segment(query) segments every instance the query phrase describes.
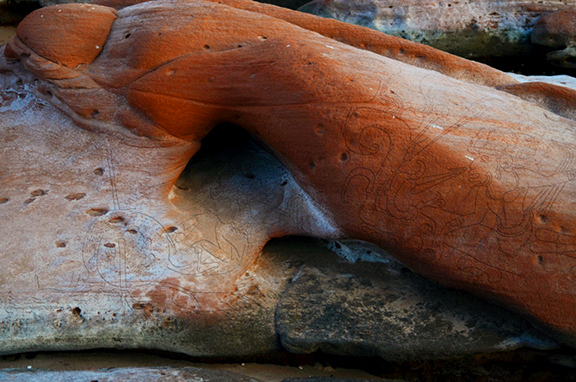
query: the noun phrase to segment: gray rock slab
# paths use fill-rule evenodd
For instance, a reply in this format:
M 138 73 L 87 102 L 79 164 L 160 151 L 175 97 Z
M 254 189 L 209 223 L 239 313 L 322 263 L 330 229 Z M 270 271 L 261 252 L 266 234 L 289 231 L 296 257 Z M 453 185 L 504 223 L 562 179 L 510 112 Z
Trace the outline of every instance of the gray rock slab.
M 356 242 L 328 244 L 349 259 L 363 258 L 374 262 L 358 261 L 354 264 L 344 263 L 335 258 L 319 256 L 303 265 L 287 290 L 281 295 L 276 314 L 276 326 L 283 346 L 293 353 L 312 353 L 318 351 L 339 355 L 378 356 L 390 361 L 445 358 L 467 354 L 506 351 L 526 346 L 541 349 L 551 349 L 558 345 L 526 321 L 501 308 L 479 300 L 470 294 L 445 288 L 415 274 L 377 248 Z
M 31 382 L 75 382 L 84 381 L 113 382 L 228 382 L 259 382 L 258 380 L 230 372 L 218 370 L 212 370 L 189 367 L 176 368 L 162 367 L 160 368 L 124 368 L 89 371 L 59 371 L 37 370 L 16 370 L 0 371 L 0 380 L 7 382 L 20 382 L 24 381 Z
M 532 53 L 537 50 L 536 46 L 530 43 L 530 34 L 538 18 L 544 14 L 561 9 L 574 9 L 574 3 L 552 0 L 498 0 L 464 1 L 440 0 L 436 1 L 404 0 L 317 0 L 303 6 L 299 10 L 317 15 L 372 28 L 388 34 L 407 39 L 466 57 L 479 57 L 512 55 Z

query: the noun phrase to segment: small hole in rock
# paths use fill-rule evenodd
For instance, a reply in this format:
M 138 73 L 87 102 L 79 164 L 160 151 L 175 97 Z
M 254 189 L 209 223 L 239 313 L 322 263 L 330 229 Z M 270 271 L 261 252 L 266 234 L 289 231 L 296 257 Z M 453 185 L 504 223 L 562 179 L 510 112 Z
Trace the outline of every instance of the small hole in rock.
M 539 255 L 538 257 L 537 255 L 537 260 L 538 264 L 541 264 L 543 261 L 543 257 Z
M 56 243 L 56 247 L 61 248 L 65 248 L 66 246 L 66 242 L 64 241 L 57 241 Z
M 92 216 L 101 216 L 106 214 L 109 210 L 105 208 L 94 208 L 86 211 L 86 213 Z
M 93 110 L 91 114 L 92 118 L 95 118 L 101 113 L 97 110 Z
M 74 193 L 67 195 L 65 198 L 70 201 L 75 200 L 79 200 L 85 197 L 86 194 L 84 193 Z
M 137 231 L 133 229 L 130 229 L 125 232 L 132 234 L 137 234 Z
M 167 227 L 165 230 L 166 233 L 171 233 L 175 232 L 178 228 L 174 226 L 169 226 L 171 227 Z
M 72 313 L 76 316 L 80 316 L 81 312 L 81 309 L 78 307 L 76 307 L 72 309 Z
M 204 49 L 207 50 L 211 49 L 210 48 L 210 46 L 208 45 L 204 45 Z
M 283 187 L 287 185 L 288 181 L 286 181 L 286 180 L 282 182 L 281 185 Z
M 94 171 L 95 176 L 96 175 L 101 176 L 104 174 L 104 169 L 100 168 L 96 168 Z
M 309 165 L 311 169 L 314 169 L 316 167 L 315 163 L 311 162 Z
M 128 39 L 131 35 L 131 33 L 127 33 L 125 36 L 125 39 Z
M 117 245 L 114 243 L 106 243 L 105 242 L 104 247 L 111 248 L 113 248 Z
M 112 218 L 108 221 L 111 223 L 121 223 L 125 221 L 125 219 L 124 218 L 120 216 L 117 216 Z
M 45 191 L 41 189 L 38 189 L 31 192 L 31 196 L 34 197 L 42 196 L 46 195 L 46 193 Z
M 26 199 L 24 202 L 24 204 L 29 204 L 35 201 L 37 199 L 33 198 L 28 198 L 30 199 Z
M 344 152 L 342 153 L 341 153 L 339 158 L 341 162 L 345 162 L 348 161 L 349 157 L 348 153 Z
M 9 198 L 0 198 L 0 204 L 3 204 L 8 202 L 9 200 Z

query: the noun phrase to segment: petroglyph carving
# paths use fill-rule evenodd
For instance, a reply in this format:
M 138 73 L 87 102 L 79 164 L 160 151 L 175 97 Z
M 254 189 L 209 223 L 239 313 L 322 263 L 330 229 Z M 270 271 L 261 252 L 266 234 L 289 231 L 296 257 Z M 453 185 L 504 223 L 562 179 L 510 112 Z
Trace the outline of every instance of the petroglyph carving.
M 177 317 L 217 317 L 246 299 L 267 292 L 248 271 L 269 238 L 297 234 L 328 238 L 349 237 L 369 241 L 389 250 L 412 269 L 446 285 L 463 289 L 511 308 L 558 334 L 562 341 L 574 346 L 576 298 L 572 282 L 576 258 L 574 159 L 576 142 L 574 121 L 564 117 L 572 115 L 572 101 L 553 108 L 545 101 L 559 90 L 551 85 L 525 86 L 501 72 L 429 48 L 364 29 L 251 2 L 233 0 L 217 1 L 153 1 L 116 10 L 103 6 L 74 4 L 44 8 L 33 13 L 19 26 L 18 36 L 3 48 L 3 123 L 14 128 L 3 137 L 36 150 L 34 155 L 7 145 L 2 152 L 3 175 L 8 180 L 2 190 L 2 220 L 4 269 L 1 299 L 8 305 L 17 298 L 19 307 L 42 299 L 45 310 L 76 312 L 66 325 L 86 320 L 118 320 L 168 312 Z M 222 121 L 239 125 L 265 143 L 287 168 L 270 165 L 251 167 L 242 159 L 200 181 L 187 180 L 186 172 L 207 165 L 195 156 L 208 132 Z M 59 39 L 48 37 L 46 24 L 62 32 Z M 65 51 L 77 41 L 83 42 L 74 57 Z M 178 321 L 167 320 L 166 330 L 179 331 Z M 70 296 L 92 308 L 70 304 Z M 88 17 L 95 28 L 79 27 Z M 574 91 L 565 91 L 569 100 L 575 100 Z M 115 311 L 105 308 L 114 301 Z

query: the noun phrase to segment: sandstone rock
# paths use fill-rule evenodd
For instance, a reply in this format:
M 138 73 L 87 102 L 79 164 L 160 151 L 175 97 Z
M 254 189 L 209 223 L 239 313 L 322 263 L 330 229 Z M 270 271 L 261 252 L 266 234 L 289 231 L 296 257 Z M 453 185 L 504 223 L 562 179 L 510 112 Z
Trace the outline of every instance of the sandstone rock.
M 438 1 L 424 0 L 328 0 L 316 0 L 300 8 L 302 11 L 372 28 L 391 35 L 404 38 L 465 57 L 479 57 L 526 54 L 534 51 L 534 46 L 530 44 L 530 34 L 539 17 L 547 13 L 554 12 L 560 9 L 574 9 L 574 3 L 564 0 L 496 0 L 462 1 L 442 0 Z
M 4 82 L 1 107 L 2 159 L 1 215 L 3 282 L 0 287 L 0 349 L 3 354 L 42 350 L 72 350 L 121 347 L 158 349 L 200 356 L 236 356 L 270 354 L 280 350 L 273 319 L 278 294 L 283 291 L 291 275 L 283 275 L 284 267 L 267 261 L 254 262 L 276 221 L 283 226 L 317 224 L 305 210 L 310 202 L 286 170 L 263 151 L 248 148 L 240 153 L 204 155 L 201 151 L 171 190 L 170 205 L 154 196 L 165 187 L 152 164 L 143 171 L 132 161 L 151 157 L 158 166 L 166 158 L 164 149 L 129 146 L 119 139 L 79 129 L 58 111 L 26 90 L 15 78 L 3 75 Z
M 308 354 L 318 351 L 331 354 L 364 357 L 378 356 L 388 361 L 397 362 L 412 360 L 439 359 L 472 354 L 508 351 L 523 347 L 546 349 L 557 348 L 556 344 L 525 321 L 502 309 L 481 301 L 466 293 L 447 289 L 414 274 L 401 264 L 376 249 L 353 243 L 345 251 L 354 256 L 372 257 L 372 262 L 360 261 L 353 265 L 343 263 L 325 255 L 304 263 L 288 288 L 281 296 L 275 316 L 276 328 L 283 346 L 293 353 Z M 344 243 L 338 243 L 340 253 Z
M 561 48 L 565 48 L 562 50 L 548 53 L 547 58 L 553 64 L 569 68 L 576 68 L 576 11 L 570 11 L 564 10 L 545 15 L 539 18 L 531 34 L 531 39 L 532 43 L 537 44 L 556 49 Z
M 6 167 L 13 174 L 27 174 L 2 192 L 10 197 L 2 206 L 6 221 L 0 231 L 11 232 L 10 225 L 25 226 L 32 219 L 45 229 L 37 233 L 35 224 L 22 234 L 36 239 L 15 243 L 4 258 L 18 262 L 5 268 L 0 324 L 2 332 L 0 346 L 3 353 L 30 351 L 120 347 L 152 348 L 185 353 L 196 356 L 237 356 L 271 354 L 280 350 L 274 316 L 281 295 L 304 263 L 307 270 L 334 266 L 335 255 L 305 243 L 277 243 L 269 248 L 241 275 L 233 278 L 229 293 L 223 292 L 226 280 L 241 260 L 228 251 L 239 248 L 239 252 L 254 251 L 275 219 L 290 221 L 307 232 L 319 224 L 307 209 L 308 197 L 301 191 L 287 171 L 271 156 L 234 129 L 224 127 L 203 141 L 205 148 L 194 157 L 176 183 L 171 199 L 186 216 L 182 222 L 175 224 L 150 196 L 158 186 L 146 179 L 136 180 L 143 175 L 121 162 L 125 155 L 153 155 L 158 163 L 161 154 L 127 146 L 108 136 L 103 144 L 97 142 L 98 135 L 75 128 L 59 113 L 21 88 L 14 81 L 3 96 L 11 98 L 4 105 L 2 124 L 5 140 L 13 146 Z M 517 332 L 493 333 L 487 329 L 477 341 L 497 345 L 507 341 L 507 346 L 478 346 L 465 342 L 471 352 L 508 350 L 531 343 L 515 339 Z M 382 260 L 376 251 L 371 254 L 332 245 L 342 256 L 351 260 Z M 15 259 L 18 248 L 29 248 L 33 245 L 51 247 L 41 256 L 22 256 Z M 203 290 L 192 290 L 188 280 L 195 276 L 209 286 Z M 336 264 L 345 276 L 353 273 L 356 265 Z M 408 347 L 417 359 L 421 354 L 418 339 Z M 378 332 L 380 322 L 366 319 L 364 325 Z M 22 153 L 17 147 L 33 147 L 39 154 Z M 135 199 L 133 189 L 145 190 L 150 194 Z M 125 200 L 145 212 L 139 214 L 123 204 Z M 462 355 L 462 345 L 456 342 L 452 356 Z M 105 213 L 102 206 L 114 205 L 116 197 L 120 206 Z M 415 304 L 413 295 L 404 294 L 406 306 Z M 443 295 L 429 298 L 445 306 Z M 512 322 L 502 325 L 517 327 L 520 320 L 511 317 Z M 477 307 L 470 303 L 468 315 L 474 316 Z M 398 348 L 392 347 L 390 352 L 406 351 L 406 344 Z M 57 137 L 67 137 L 66 144 L 56 144 Z M 299 313 L 284 306 L 284 315 Z M 127 241 L 134 236 L 148 245 Z M 191 300 L 200 305 L 196 308 L 184 305 Z M 331 285 L 339 295 L 347 292 Z M 443 316 L 451 317 L 453 313 L 447 308 Z M 375 267 L 385 273 L 390 266 Z M 496 316 L 493 320 L 506 321 L 507 317 Z M 18 191 L 26 188 L 31 192 L 18 195 Z M 45 218 L 38 211 L 51 211 Z M 240 229 L 242 240 L 233 235 Z M 76 167 L 65 166 L 71 159 Z M 358 323 L 351 317 L 348 326 Z
M 575 148 L 574 121 L 558 115 L 572 116 L 572 102 L 553 108 L 547 100 L 560 90 L 551 86 L 522 86 L 506 74 L 427 48 L 372 31 L 260 4 L 235 1 L 150 2 L 120 9 L 100 54 L 94 60 L 82 53 L 82 64 L 73 68 L 63 47 L 71 45 L 67 38 L 48 40 L 33 32 L 34 49 L 22 42 L 27 26 L 5 47 L 3 124 L 5 140 L 34 149 L 20 150 L 8 145 L 2 152 L 3 202 L 2 239 L 6 308 L 3 330 L 12 341 L 6 351 L 36 350 L 43 334 L 46 347 L 67 348 L 83 337 L 82 348 L 114 343 L 179 351 L 183 342 L 189 343 L 195 354 L 271 351 L 272 330 L 266 325 L 253 348 L 240 347 L 224 338 L 241 334 L 252 321 L 235 313 L 258 314 L 255 305 L 267 313 L 271 299 L 261 304 L 258 299 L 279 293 L 277 286 L 249 272 L 268 238 L 298 233 L 325 238 L 349 237 L 369 241 L 388 249 L 412 269 L 447 286 L 462 289 L 505 306 L 529 318 L 572 346 L 576 344 L 576 299 L 571 282 L 575 259 L 573 153 Z M 173 186 L 209 131 L 220 122 L 235 122 L 262 140 L 296 178 L 290 192 L 254 185 L 240 200 L 224 177 L 222 191 L 209 191 L 200 183 L 191 183 L 199 190 L 185 196 Z M 54 24 L 63 19 L 62 12 L 50 11 Z M 94 6 L 97 12 L 115 14 L 108 8 Z M 375 47 L 360 49 L 375 36 Z M 283 278 L 274 268 L 267 275 Z M 88 31 L 87 39 L 102 35 Z M 206 340 L 222 337 L 222 344 Z M 155 336 L 137 336 L 150 330 Z
M 116 382 L 178 382 L 182 381 L 199 382 L 258 382 L 258 380 L 242 376 L 235 373 L 225 371 L 204 369 L 189 367 L 174 368 L 164 367 L 156 368 L 124 368 L 89 371 L 58 371 L 36 370 L 18 370 L 4 371 L 0 370 L 0 380 L 8 382 L 15 381 L 54 382 L 81 381 Z

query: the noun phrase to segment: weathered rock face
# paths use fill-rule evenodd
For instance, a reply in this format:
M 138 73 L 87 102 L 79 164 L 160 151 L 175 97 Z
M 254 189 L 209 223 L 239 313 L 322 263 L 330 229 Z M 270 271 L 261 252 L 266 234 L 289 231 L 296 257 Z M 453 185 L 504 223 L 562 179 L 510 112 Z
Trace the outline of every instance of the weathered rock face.
M 483 0 L 469 1 L 433 0 L 316 0 L 300 8 L 302 11 L 372 28 L 391 35 L 404 38 L 465 57 L 480 57 L 524 54 L 532 52 L 535 48 L 530 43 L 530 34 L 539 17 L 544 14 L 564 9 L 574 9 L 574 3 L 568 0 Z
M 282 345 L 291 352 L 307 354 L 318 351 L 347 356 L 380 357 L 388 361 L 399 362 L 413 360 L 449 358 L 458 355 L 507 351 L 523 347 L 546 349 L 556 348 L 556 344 L 525 321 L 501 308 L 485 303 L 466 293 L 445 288 L 416 275 L 401 264 L 376 249 L 353 243 L 336 243 L 341 247 L 337 252 L 345 250 L 376 262 L 361 261 L 353 265 L 338 261 L 327 253 L 317 252 L 314 259 L 309 259 L 301 266 L 286 291 L 281 294 L 275 317 L 276 326 Z
M 257 250 L 229 233 L 243 228 L 246 239 L 259 242 L 256 233 L 265 228 L 280 214 L 308 231 L 318 224 L 306 211 L 309 198 L 301 192 L 288 172 L 269 154 L 233 129 L 223 127 L 205 143 L 206 148 L 194 157 L 176 183 L 173 200 L 203 213 L 193 213 L 177 225 L 145 201 L 94 217 L 86 216 L 88 225 L 78 224 L 79 218 L 95 204 L 107 207 L 124 183 L 113 184 L 130 173 L 111 152 L 142 152 L 107 139 L 100 146 L 89 139 L 95 135 L 72 126 L 61 114 L 23 89 L 12 88 L 3 95 L 15 97 L 4 102 L 2 126 L 5 140 L 15 144 L 7 167 L 27 174 L 26 179 L 39 179 L 31 191 L 11 198 L 2 205 L 3 215 L 13 219 L 2 226 L 2 231 L 17 235 L 9 226 L 33 220 L 44 227 L 43 233 L 34 233 L 34 224 L 26 234 L 37 239 L 24 245 L 46 248 L 40 256 L 16 256 L 24 252 L 7 252 L 4 257 L 7 263 L 2 292 L 0 343 L 3 353 L 112 347 L 133 347 L 169 350 L 197 356 L 236 356 L 273 353 L 283 348 L 304 354 L 318 349 L 317 343 L 330 344 L 325 335 L 331 332 L 332 345 L 323 347 L 322 351 L 350 355 L 369 354 L 396 361 L 403 354 L 419 360 L 444 347 L 434 358 L 472 353 L 512 350 L 522 346 L 548 348 L 556 346 L 519 318 L 493 308 L 477 309 L 483 302 L 445 289 L 402 270 L 402 266 L 374 248 L 368 253 L 343 247 L 336 250 L 348 259 L 378 261 L 369 265 L 340 263 L 332 253 L 307 241 L 285 241 L 269 246 L 240 277 L 231 275 L 240 260 L 231 256 L 228 262 L 222 250 L 238 249 L 254 256 Z M 318 274 L 333 298 L 359 297 L 357 302 L 379 314 L 340 316 L 339 323 L 348 328 L 360 325 L 374 336 L 366 339 L 363 332 L 334 336 L 335 327 L 327 322 L 307 326 L 305 337 L 294 318 L 325 311 L 315 304 L 317 295 L 298 294 L 310 274 Z M 397 341 L 392 346 L 387 340 L 404 336 L 405 327 L 381 328 L 381 313 L 392 311 L 406 318 L 406 312 L 394 310 L 401 306 L 418 306 L 424 300 L 431 306 L 445 307 L 437 319 L 447 324 L 435 327 L 428 322 L 439 313 L 422 307 L 409 314 L 411 323 L 419 328 L 418 335 L 409 336 L 410 342 Z M 211 294 L 219 307 L 200 306 L 196 309 L 181 306 L 190 300 L 206 302 Z M 181 285 L 195 272 L 202 274 L 203 290 L 192 290 L 193 284 Z M 137 246 L 121 237 L 122 229 L 148 244 Z M 18 147 L 32 147 L 37 154 L 14 155 Z M 468 322 L 470 329 L 450 331 L 450 324 Z M 55 137 L 66 137 L 70 143 L 56 150 Z M 16 189 L 3 188 L 3 192 L 16 194 L 27 185 L 15 183 Z M 232 282 L 232 294 L 220 292 L 227 280 Z M 394 279 L 393 287 L 367 287 L 367 283 L 378 285 Z M 84 140 L 94 143 L 95 147 L 73 145 Z M 34 217 L 50 209 L 46 221 Z M 350 282 L 362 288 L 350 295 Z M 149 276 L 154 270 L 170 280 Z M 182 246 L 193 234 L 195 245 Z M 77 172 L 62 164 L 76 162 Z M 183 264 L 170 264 L 180 257 L 188 260 Z M 469 302 L 464 306 L 450 304 L 453 300 Z M 343 287 L 329 279 L 349 281 Z M 54 168 L 60 168 L 58 177 L 50 178 Z M 210 281 L 221 286 L 206 287 Z M 273 207 L 284 198 L 280 208 Z M 44 187 L 42 195 L 35 187 Z
M 234 129 L 224 127 L 204 141 L 204 149 L 194 157 L 176 183 L 172 200 L 177 201 L 185 220 L 176 223 L 161 211 L 167 207 L 143 198 L 126 199 L 122 190 L 154 189 L 152 181 L 124 186 L 123 180 L 131 182 L 138 172 L 118 163 L 123 154 L 146 153 L 105 136 L 102 142 L 93 141 L 100 136 L 77 128 L 52 107 L 14 83 L 3 93 L 2 138 L 14 148 L 3 151 L 8 161 L 4 168 L 24 175 L 23 180 L 1 190 L 10 197 L 2 206 L 3 224 L 0 231 L 18 235 L 11 227 L 31 227 L 22 234 L 34 238 L 7 248 L 9 241 L 3 243 L 6 266 L 3 274 L 0 346 L 4 354 L 26 351 L 122 347 L 162 349 L 198 356 L 233 356 L 272 354 L 284 347 L 299 353 L 309 353 L 322 334 L 334 331 L 333 326 L 312 325 L 305 339 L 298 328 L 286 327 L 286 318 L 300 316 L 308 298 L 295 294 L 300 277 L 286 290 L 296 276 L 311 272 L 330 273 L 354 282 L 358 276 L 375 284 L 398 278 L 395 285 L 408 280 L 397 294 L 399 305 L 414 306 L 426 298 L 430 303 L 447 306 L 441 317 L 449 322 L 462 320 L 462 308 L 450 312 L 450 300 L 460 293 L 447 291 L 417 277 L 417 286 L 440 291 L 436 296 L 424 295 L 410 285 L 414 275 L 400 273 L 401 266 L 384 253 L 336 250 L 348 259 L 376 261 L 369 276 L 355 265 L 338 263 L 333 253 L 306 241 L 288 241 L 271 244 L 239 277 L 234 269 L 240 267 L 240 256 L 258 256 L 259 236 L 281 215 L 306 232 L 318 224 L 306 207 L 310 202 L 288 173 L 273 157 Z M 450 346 L 452 351 L 439 356 L 510 350 L 524 346 L 550 348 L 555 342 L 541 338 L 524 320 L 498 311 L 480 312 L 477 301 L 463 308 L 471 322 L 498 322 L 498 327 L 471 328 L 466 338 L 452 338 L 442 346 Z M 399 350 L 409 351 L 415 360 L 429 356 L 427 336 L 440 337 L 439 327 L 425 326 L 428 313 L 411 317 L 415 325 L 429 330 L 411 338 L 412 342 L 373 351 L 374 344 L 359 336 L 354 341 L 354 353 L 377 354 L 389 360 L 398 359 Z M 362 317 L 362 325 L 372 333 L 380 331 L 380 316 Z M 377 313 L 394 307 L 373 299 L 361 302 Z M 332 282 L 333 296 L 345 297 L 350 291 Z M 353 337 L 350 333 L 333 347 L 338 355 Z M 358 317 L 341 317 L 346 326 L 359 324 Z M 108 209 L 117 197 L 121 208 L 97 212 L 92 208 Z M 381 294 L 383 290 L 365 287 L 359 294 Z M 35 247 L 45 248 L 41 254 L 25 255 Z M 278 341 L 278 333 L 290 340 L 290 347 Z M 190 301 L 205 303 L 195 308 L 184 305 Z M 68 137 L 61 149 L 54 139 Z M 397 337 L 404 332 L 387 331 Z M 228 281 L 232 292 L 224 292 Z M 22 147 L 34 148 L 24 154 Z M 200 289 L 192 284 L 202 280 Z M 45 228 L 35 233 L 37 224 Z M 85 215 L 89 211 L 101 216 Z M 296 310 L 287 301 L 297 304 Z
M 3 177 L 2 262 L 9 282 L 2 284 L 7 309 L 3 327 L 14 347 L 5 351 L 37 350 L 39 337 L 60 339 L 43 345 L 52 349 L 67 348 L 83 335 L 82 347 L 94 347 L 104 341 L 179 351 L 183 342 L 191 343 L 196 355 L 232 352 L 270 351 L 276 347 L 274 330 L 266 325 L 250 350 L 223 339 L 232 332 L 242 333 L 248 320 L 236 320 L 235 312 L 268 313 L 279 285 L 265 280 L 284 277 L 278 268 L 252 273 L 258 254 L 269 238 L 298 233 L 325 238 L 354 237 L 388 248 L 412 269 L 446 285 L 463 289 L 511 308 L 557 334 L 563 342 L 574 345 L 576 300 L 572 283 L 575 199 L 572 155 L 575 147 L 574 122 L 559 115 L 573 115 L 570 102 L 552 109 L 546 101 L 558 91 L 551 86 L 524 87 L 505 74 L 428 48 L 365 29 L 250 2 L 163 1 L 140 4 L 115 12 L 107 7 L 81 5 L 40 10 L 29 19 L 71 20 L 78 28 L 63 28 L 59 39 L 46 39 L 35 23 L 24 23 L 3 53 L 8 62 L 2 64 L 5 97 L 3 109 L 4 139 L 13 144 L 2 149 Z M 199 150 L 200 142 L 218 122 L 235 122 L 262 140 L 286 166 L 295 180 L 276 181 L 249 172 L 242 178 L 222 177 L 219 192 L 180 176 L 190 158 Z M 65 52 L 79 36 L 81 41 L 107 41 L 102 45 L 93 44 L 98 56 L 82 48 L 73 59 Z M 100 27 L 78 32 L 88 10 L 102 17 Z M 251 190 L 240 199 L 235 189 L 239 184 Z M 206 341 L 206 335 L 222 337 L 223 343 Z M 494 89 L 495 85 L 530 101 Z
M 211 370 L 188 367 L 178 368 L 165 368 L 123 368 L 107 370 L 87 371 L 32 371 L 26 370 L 0 371 L 0 376 L 2 380 L 8 382 L 13 381 L 32 380 L 36 382 L 62 382 L 76 380 L 107 382 L 177 382 L 181 381 L 200 382 L 258 382 L 258 380 L 242 376 L 231 372 Z
M 532 32 L 531 37 L 532 43 L 546 46 L 554 49 L 563 48 L 563 50 L 552 52 L 547 54 L 547 60 L 556 65 L 571 68 L 576 68 L 576 11 L 560 11 L 545 15 L 539 18 Z
M 278 164 L 266 166 L 264 157 L 259 166 L 236 157 L 237 172 L 201 160 L 190 168 L 201 167 L 201 178 L 193 181 L 182 175 L 169 197 L 175 205 L 157 197 L 166 186 L 154 167 L 170 157 L 162 148 L 132 147 L 119 139 L 79 129 L 50 105 L 36 98 L 13 78 L 13 84 L 4 84 L 2 111 L 2 185 L 0 230 L 3 234 L 2 257 L 3 268 L 1 290 L 0 347 L 4 353 L 43 350 L 70 350 L 105 347 L 140 347 L 186 352 L 197 356 L 259 354 L 278 350 L 272 318 L 276 302 L 263 297 L 255 302 L 248 290 L 266 289 L 270 296 L 283 291 L 261 285 L 253 276 L 245 274 L 268 239 L 277 219 L 291 219 L 291 213 L 283 212 L 282 204 L 302 212 L 304 193 L 290 194 L 294 182 Z M 236 345 L 248 332 L 251 339 L 240 347 Z M 282 274 L 273 273 L 266 280 L 282 280 Z M 137 163 L 152 159 L 151 164 L 141 168 Z M 242 319 L 243 313 L 253 319 Z

